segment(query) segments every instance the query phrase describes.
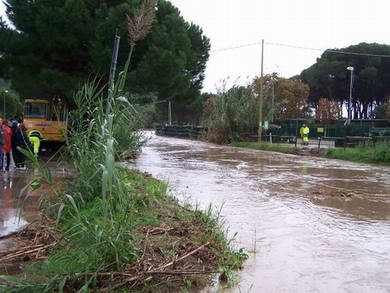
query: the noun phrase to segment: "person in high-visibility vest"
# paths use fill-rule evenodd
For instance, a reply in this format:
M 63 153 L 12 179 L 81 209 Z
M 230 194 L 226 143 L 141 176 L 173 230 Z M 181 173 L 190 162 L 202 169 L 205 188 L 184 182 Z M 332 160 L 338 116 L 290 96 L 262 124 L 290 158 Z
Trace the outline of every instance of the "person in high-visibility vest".
M 39 152 L 40 148 L 41 141 L 41 137 L 39 133 L 40 132 L 35 131 L 31 131 L 29 134 L 29 140 L 33 147 L 33 151 L 35 156 L 38 157 Z
M 309 127 L 305 124 L 304 123 L 300 130 L 300 134 L 303 141 L 303 145 L 308 145 L 309 143 L 309 135 L 310 131 Z

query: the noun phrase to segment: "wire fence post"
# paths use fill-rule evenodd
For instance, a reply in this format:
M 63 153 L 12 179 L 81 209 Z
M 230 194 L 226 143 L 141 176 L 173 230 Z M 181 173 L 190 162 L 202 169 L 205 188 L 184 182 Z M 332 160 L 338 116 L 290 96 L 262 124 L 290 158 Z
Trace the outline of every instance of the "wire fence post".
M 168 103 L 168 122 L 169 126 L 172 126 L 172 104 L 170 100 Z
M 321 145 L 322 137 L 319 137 L 318 140 L 318 153 L 320 154 Z

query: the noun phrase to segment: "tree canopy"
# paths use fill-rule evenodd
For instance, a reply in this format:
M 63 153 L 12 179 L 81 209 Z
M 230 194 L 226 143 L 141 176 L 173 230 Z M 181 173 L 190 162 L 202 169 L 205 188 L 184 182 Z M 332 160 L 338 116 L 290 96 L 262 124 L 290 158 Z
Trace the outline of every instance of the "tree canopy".
M 298 78 L 289 78 L 289 79 L 278 77 L 276 73 L 268 74 L 263 77 L 263 88 L 264 92 L 263 113 L 264 120 L 280 120 L 300 118 L 307 118 L 310 114 L 308 102 L 308 98 L 310 90 L 308 85 Z M 261 77 L 259 77 L 254 79 L 252 86 L 255 92 L 259 97 L 260 91 Z
M 234 86 L 228 90 L 225 83 L 217 94 L 208 94 L 208 98 L 205 101 L 203 111 L 203 124 L 208 130 L 206 134 L 207 141 L 218 143 L 226 143 L 238 138 L 242 133 L 253 133 L 257 131 L 259 123 L 261 77 L 257 77 L 247 86 Z M 276 122 L 288 119 L 305 118 L 310 118 L 310 110 L 308 104 L 309 87 L 302 81 L 298 78 L 293 78 L 287 79 L 278 77 L 276 73 L 263 75 L 263 101 L 262 114 L 263 121 Z
M 6 87 L 1 87 L 0 85 L 0 118 L 5 118 L 7 119 L 20 115 L 22 111 L 22 105 L 16 93 Z
M 390 56 L 390 46 L 375 43 L 369 44 L 365 42 L 345 48 L 325 51 L 315 64 L 302 72 L 301 77 L 310 87 L 310 102 L 316 106 L 321 98 L 326 98 L 337 101 L 341 104 L 349 99 L 350 73 L 346 68 L 350 66 L 354 66 L 353 106 L 355 118 L 368 118 L 375 107 L 383 104 L 390 93 L 390 58 L 385 56 Z
M 318 101 L 316 108 L 315 109 L 315 118 L 317 121 L 324 122 L 329 122 L 337 120 L 342 118 L 342 108 L 340 104 L 333 100 L 322 98 Z
M 119 65 L 124 64 L 129 51 L 126 28 L 126 15 L 135 12 L 140 5 L 140 0 L 55 0 L 51 1 L 39 0 L 32 1 L 20 0 L 6 0 L 7 16 L 15 28 L 8 27 L 2 20 L 0 24 L 0 77 L 11 81 L 12 87 L 24 97 L 57 97 L 70 98 L 79 85 L 89 78 L 97 76 L 105 83 L 109 70 L 113 41 L 116 30 L 121 36 Z M 194 24 L 186 22 L 176 7 L 166 0 L 158 0 L 156 10 L 156 18 L 152 31 L 146 39 L 137 44 L 128 80 L 128 89 L 139 94 L 154 93 L 161 99 L 170 99 L 183 102 L 194 99 L 200 95 L 206 63 L 209 56 L 210 43 L 208 38 L 204 36 L 201 28 Z

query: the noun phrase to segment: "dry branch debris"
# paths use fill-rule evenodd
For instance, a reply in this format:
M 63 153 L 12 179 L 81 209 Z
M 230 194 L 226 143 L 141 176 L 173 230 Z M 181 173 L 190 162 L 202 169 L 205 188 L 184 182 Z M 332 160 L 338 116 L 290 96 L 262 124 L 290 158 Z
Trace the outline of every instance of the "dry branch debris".
M 48 219 L 47 217 L 41 216 L 41 219 L 30 224 L 20 231 L 9 236 L 6 240 L 13 241 L 15 249 L 9 249 L 0 253 L 0 272 L 4 270 L 9 274 L 8 268 L 20 267 L 22 265 L 44 259 L 46 259 L 49 251 L 52 248 L 58 243 L 59 239 L 58 233 L 54 229 L 55 225 L 53 220 Z M 16 271 L 11 273 L 18 273 Z

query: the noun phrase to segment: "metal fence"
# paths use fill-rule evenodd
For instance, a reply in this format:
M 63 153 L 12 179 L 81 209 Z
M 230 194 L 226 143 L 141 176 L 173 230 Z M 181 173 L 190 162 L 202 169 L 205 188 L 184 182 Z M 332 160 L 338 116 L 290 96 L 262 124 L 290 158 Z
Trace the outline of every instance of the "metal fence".
M 362 145 L 366 146 L 386 142 L 390 142 L 390 121 L 384 120 L 373 120 L 362 121 L 354 121 L 348 126 L 344 126 L 343 121 L 339 121 L 331 124 L 311 123 L 306 123 L 310 129 L 310 134 L 309 136 L 313 143 L 324 144 L 335 147 L 352 147 Z M 276 123 L 269 129 L 263 132 L 262 141 L 274 143 L 286 143 L 298 145 L 300 138 L 300 128 L 305 121 L 296 119 Z M 156 127 L 156 135 L 193 139 L 199 139 L 207 129 L 202 127 L 191 125 L 161 125 Z M 258 141 L 257 129 L 251 129 L 247 131 L 236 131 L 237 134 L 234 140 L 245 141 Z
M 275 128 L 270 130 L 276 135 L 280 135 L 299 136 L 299 130 L 304 122 L 310 129 L 310 138 L 324 137 L 329 138 L 342 138 L 348 136 L 358 136 L 362 137 L 379 136 L 390 136 L 390 120 L 353 120 L 349 126 L 345 126 L 345 120 L 341 120 L 330 123 L 321 123 L 299 119 L 292 119 L 284 121 L 276 121 L 274 124 Z

